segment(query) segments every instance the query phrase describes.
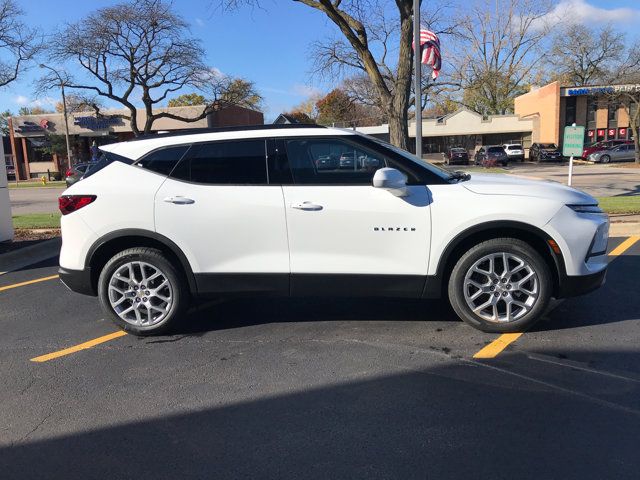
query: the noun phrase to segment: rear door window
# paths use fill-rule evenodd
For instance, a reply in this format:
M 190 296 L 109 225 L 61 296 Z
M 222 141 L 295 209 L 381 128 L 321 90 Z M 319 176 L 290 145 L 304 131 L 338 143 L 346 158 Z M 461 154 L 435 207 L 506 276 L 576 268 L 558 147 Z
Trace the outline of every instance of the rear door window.
M 194 144 L 186 156 L 173 171 L 171 177 L 182 180 L 196 183 L 222 185 L 267 185 L 267 161 L 265 147 L 265 139 L 231 141 Z

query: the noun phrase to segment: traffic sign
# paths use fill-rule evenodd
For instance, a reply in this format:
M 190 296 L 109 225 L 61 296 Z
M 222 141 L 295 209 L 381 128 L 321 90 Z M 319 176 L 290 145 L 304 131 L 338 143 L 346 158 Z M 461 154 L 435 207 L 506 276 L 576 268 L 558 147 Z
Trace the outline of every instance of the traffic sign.
M 585 126 L 568 126 L 564 128 L 563 147 L 563 156 L 568 157 L 576 156 L 578 157 L 582 155 L 584 144 L 584 138 Z

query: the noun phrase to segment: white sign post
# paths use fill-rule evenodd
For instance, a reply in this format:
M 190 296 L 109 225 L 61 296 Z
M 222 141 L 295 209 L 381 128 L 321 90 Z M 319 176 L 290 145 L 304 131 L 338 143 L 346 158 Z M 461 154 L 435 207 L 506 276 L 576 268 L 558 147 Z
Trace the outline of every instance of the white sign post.
M 572 186 L 573 160 L 574 156 L 581 156 L 584 148 L 584 138 L 585 126 L 578 126 L 574 123 L 571 127 L 565 127 L 563 139 L 563 148 L 562 153 L 564 157 L 570 156 L 569 164 L 568 181 L 568 185 Z
M 11 240 L 13 236 L 13 231 L 10 201 L 6 171 L 4 152 L 2 138 L 0 135 L 0 241 Z

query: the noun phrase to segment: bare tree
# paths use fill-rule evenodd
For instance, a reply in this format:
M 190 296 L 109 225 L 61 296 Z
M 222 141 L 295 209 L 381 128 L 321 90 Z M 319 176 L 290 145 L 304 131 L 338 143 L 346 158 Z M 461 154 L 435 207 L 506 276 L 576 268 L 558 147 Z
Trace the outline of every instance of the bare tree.
M 616 32 L 610 24 L 601 28 L 588 27 L 576 24 L 568 24 L 558 29 L 553 38 L 549 54 L 545 56 L 544 68 L 553 73 L 551 80 L 559 80 L 564 84 L 570 85 L 583 86 L 605 81 L 619 67 L 623 60 L 625 48 L 625 35 L 620 32 Z
M 171 4 L 163 0 L 137 0 L 99 9 L 76 23 L 68 24 L 56 36 L 57 40 L 50 49 L 51 59 L 59 64 L 70 61 L 78 65 L 84 74 L 80 80 L 68 75 L 64 84 L 69 88 L 91 93 L 122 105 L 128 110 L 128 114 L 105 114 L 97 103 L 92 106 L 98 116 L 121 118 L 129 121 L 134 134 L 149 133 L 155 121 L 162 118 L 170 118 L 186 122 L 195 122 L 220 109 L 232 104 L 240 104 L 246 90 L 240 91 L 232 85 L 234 80 L 204 65 L 204 49 L 197 39 L 190 37 L 187 23 L 171 9 Z M 199 114 L 193 117 L 185 117 L 166 111 L 159 111 L 154 108 L 163 103 L 171 96 L 184 88 L 203 92 L 208 101 Z M 138 101 L 142 103 L 144 113 L 142 130 L 139 127 L 137 106 Z M 44 85 L 57 86 L 61 82 L 48 76 L 44 81 Z M 87 76 L 92 81 L 83 81 Z
M 22 20 L 23 13 L 14 0 L 0 0 L 0 87 L 5 86 L 16 79 L 27 61 L 31 60 L 41 47 L 38 31 L 26 26 Z
M 475 5 L 466 5 L 460 30 L 461 40 L 457 43 L 452 64 L 454 69 L 452 76 L 454 81 L 465 91 L 460 103 L 484 115 L 509 113 L 513 108 L 513 99 L 526 91 L 535 67 L 542 58 L 541 47 L 549 32 L 549 25 L 544 21 L 550 10 L 549 4 L 543 1 L 533 0 L 495 0 L 483 0 Z

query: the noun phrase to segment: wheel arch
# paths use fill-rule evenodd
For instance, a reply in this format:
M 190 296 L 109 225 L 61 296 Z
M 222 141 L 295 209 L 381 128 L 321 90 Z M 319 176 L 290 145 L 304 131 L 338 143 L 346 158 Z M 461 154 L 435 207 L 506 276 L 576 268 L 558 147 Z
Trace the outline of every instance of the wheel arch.
M 85 268 L 91 272 L 91 287 L 96 293 L 100 272 L 109 259 L 119 252 L 131 247 L 146 247 L 155 248 L 163 252 L 171 262 L 180 268 L 186 279 L 191 293 L 196 295 L 197 289 L 194 275 L 188 260 L 180 248 L 172 241 L 164 236 L 152 231 L 141 229 L 124 229 L 111 232 L 101 237 L 90 247 L 85 259 Z
M 519 239 L 527 243 L 538 252 L 549 266 L 553 279 L 553 295 L 558 296 L 560 289 L 560 281 L 566 274 L 564 259 L 561 253 L 555 253 L 548 242 L 554 239 L 540 228 L 521 222 L 504 220 L 506 221 L 493 221 L 475 225 L 461 232 L 448 243 L 439 259 L 436 270 L 435 281 L 427 282 L 423 296 L 429 298 L 442 296 L 446 290 L 450 274 L 455 264 L 465 251 L 483 241 L 495 238 L 507 237 Z

